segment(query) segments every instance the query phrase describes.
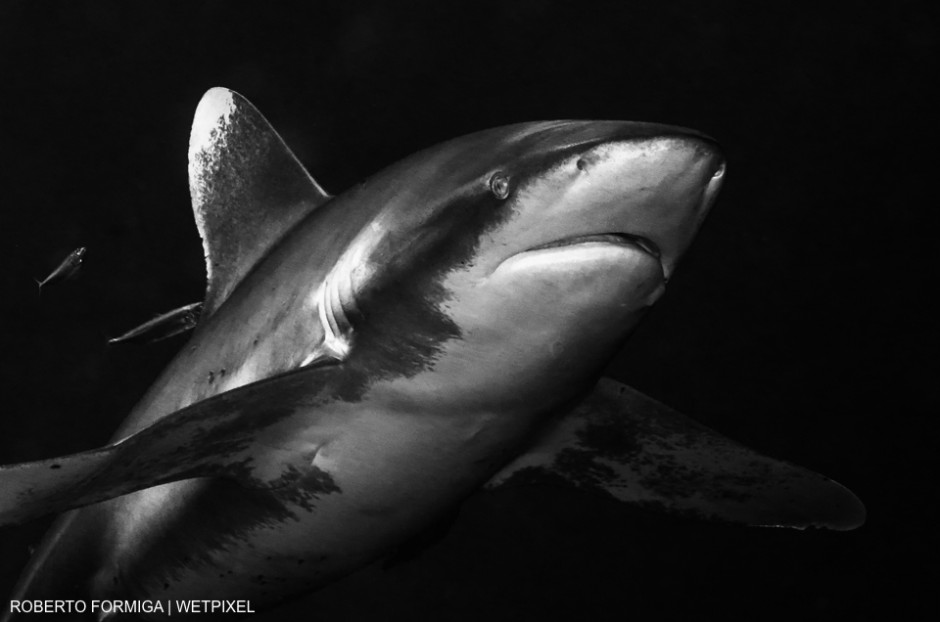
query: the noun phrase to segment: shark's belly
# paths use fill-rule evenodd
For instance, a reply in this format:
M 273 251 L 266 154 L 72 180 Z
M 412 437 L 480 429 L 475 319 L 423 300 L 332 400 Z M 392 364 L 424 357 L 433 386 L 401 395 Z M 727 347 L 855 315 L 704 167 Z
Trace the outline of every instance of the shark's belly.
M 449 417 L 366 412 L 345 423 L 343 435 L 320 448 L 314 460 L 315 470 L 276 491 L 249 489 L 228 480 L 187 480 L 142 491 L 111 502 L 108 555 L 92 585 L 95 597 L 129 599 L 250 599 L 255 609 L 321 586 L 394 551 L 396 547 L 422 530 L 492 475 L 504 461 L 506 436 L 488 415 Z

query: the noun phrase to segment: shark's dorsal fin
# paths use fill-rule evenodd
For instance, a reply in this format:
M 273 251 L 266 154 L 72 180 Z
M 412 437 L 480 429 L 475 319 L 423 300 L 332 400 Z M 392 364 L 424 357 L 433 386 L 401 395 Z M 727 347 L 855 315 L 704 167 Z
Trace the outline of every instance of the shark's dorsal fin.
M 190 189 L 195 219 L 204 245 L 208 281 L 203 317 L 211 315 L 262 256 L 295 224 L 312 210 L 329 199 L 329 195 L 317 184 L 258 110 L 239 94 L 224 88 L 213 88 L 204 95 L 197 108 L 190 136 L 189 161 Z
M 310 443 L 304 452 L 291 445 L 290 425 L 284 426 L 292 417 L 302 416 L 308 429 L 316 426 L 311 394 L 330 382 L 343 369 L 338 364 L 305 368 L 253 383 L 209 398 L 170 414 L 144 429 L 118 442 L 96 449 L 57 458 L 0 467 L 0 526 L 95 503 L 160 484 L 197 477 L 225 477 L 250 488 L 274 491 L 290 483 L 292 492 L 313 497 L 340 491 L 329 475 L 318 467 L 317 452 L 332 439 L 327 429 L 318 443 Z
M 804 528 L 817 527 L 846 530 L 863 524 L 866 510 L 854 494 L 836 482 L 804 468 L 758 454 L 629 387 L 605 377 L 574 411 L 545 432 L 529 451 L 510 464 L 487 485 L 488 490 L 514 484 L 559 482 L 643 507 L 684 515 L 751 525 Z

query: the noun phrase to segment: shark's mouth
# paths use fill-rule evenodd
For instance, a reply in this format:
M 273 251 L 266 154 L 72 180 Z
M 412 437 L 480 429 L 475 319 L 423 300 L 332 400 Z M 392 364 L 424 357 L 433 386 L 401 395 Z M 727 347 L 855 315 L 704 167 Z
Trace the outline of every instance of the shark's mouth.
M 604 266 L 610 267 L 616 264 L 626 269 L 635 270 L 641 262 L 649 268 L 656 265 L 660 274 L 665 273 L 661 249 L 656 243 L 646 237 L 627 233 L 605 232 L 575 235 L 554 240 L 527 248 L 502 260 L 495 270 L 499 272 L 534 269 L 558 274 L 565 271 L 565 266 L 575 271 L 588 269 L 589 264 L 600 269 Z
M 642 236 L 624 233 L 600 233 L 580 235 L 561 239 L 529 248 L 524 252 L 530 252 L 548 249 L 595 243 L 637 247 L 658 260 L 662 254 L 658 246 L 651 240 Z

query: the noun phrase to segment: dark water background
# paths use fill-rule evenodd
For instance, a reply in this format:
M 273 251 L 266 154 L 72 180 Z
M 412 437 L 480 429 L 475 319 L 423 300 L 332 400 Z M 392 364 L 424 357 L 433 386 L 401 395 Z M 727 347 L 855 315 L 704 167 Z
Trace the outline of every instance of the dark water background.
M 730 163 L 726 189 L 667 293 L 611 367 L 612 374 L 754 448 L 818 470 L 850 486 L 869 506 L 868 525 L 850 533 L 738 529 L 663 519 L 564 491 L 519 490 L 472 499 L 439 544 L 387 571 L 368 573 L 292 605 L 274 619 L 593 620 L 726 618 L 756 620 L 881 619 L 880 605 L 902 615 L 938 613 L 937 458 L 934 418 L 940 410 L 933 368 L 938 335 L 927 303 L 938 283 L 934 246 L 937 199 L 936 141 L 937 11 L 929 2 L 854 3 L 652 2 L 477 2 L 354 3 L 336 2 L 4 2 L 0 7 L 0 447 L 1 463 L 53 456 L 101 445 L 183 341 L 175 340 L 147 348 L 105 348 L 104 339 L 171 308 L 200 299 L 204 286 L 201 249 L 189 206 L 186 165 L 189 126 L 196 103 L 207 87 L 226 86 L 244 94 L 266 115 L 322 185 L 334 194 L 417 149 L 474 130 L 519 121 L 561 118 L 609 118 L 657 121 L 695 127 L 720 139 Z M 49 521 L 0 530 L 0 599 L 5 597 Z M 90 248 L 80 278 L 37 295 L 34 282 L 79 244 Z

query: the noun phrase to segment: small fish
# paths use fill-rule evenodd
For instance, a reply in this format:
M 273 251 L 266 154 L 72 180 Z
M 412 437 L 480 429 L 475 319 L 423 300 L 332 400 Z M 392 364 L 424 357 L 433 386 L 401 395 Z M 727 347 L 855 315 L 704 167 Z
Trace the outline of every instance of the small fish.
M 46 278 L 41 281 L 36 279 L 39 289 L 40 295 L 42 290 L 43 286 L 63 280 L 65 280 L 75 275 L 80 268 L 82 264 L 86 251 L 86 247 L 78 247 L 69 254 Z
M 117 337 L 108 340 L 108 344 L 125 343 L 139 343 L 147 340 L 147 343 L 154 343 L 171 337 L 194 328 L 198 322 L 202 308 L 202 303 L 198 302 L 183 306 L 160 315 L 136 327 Z

